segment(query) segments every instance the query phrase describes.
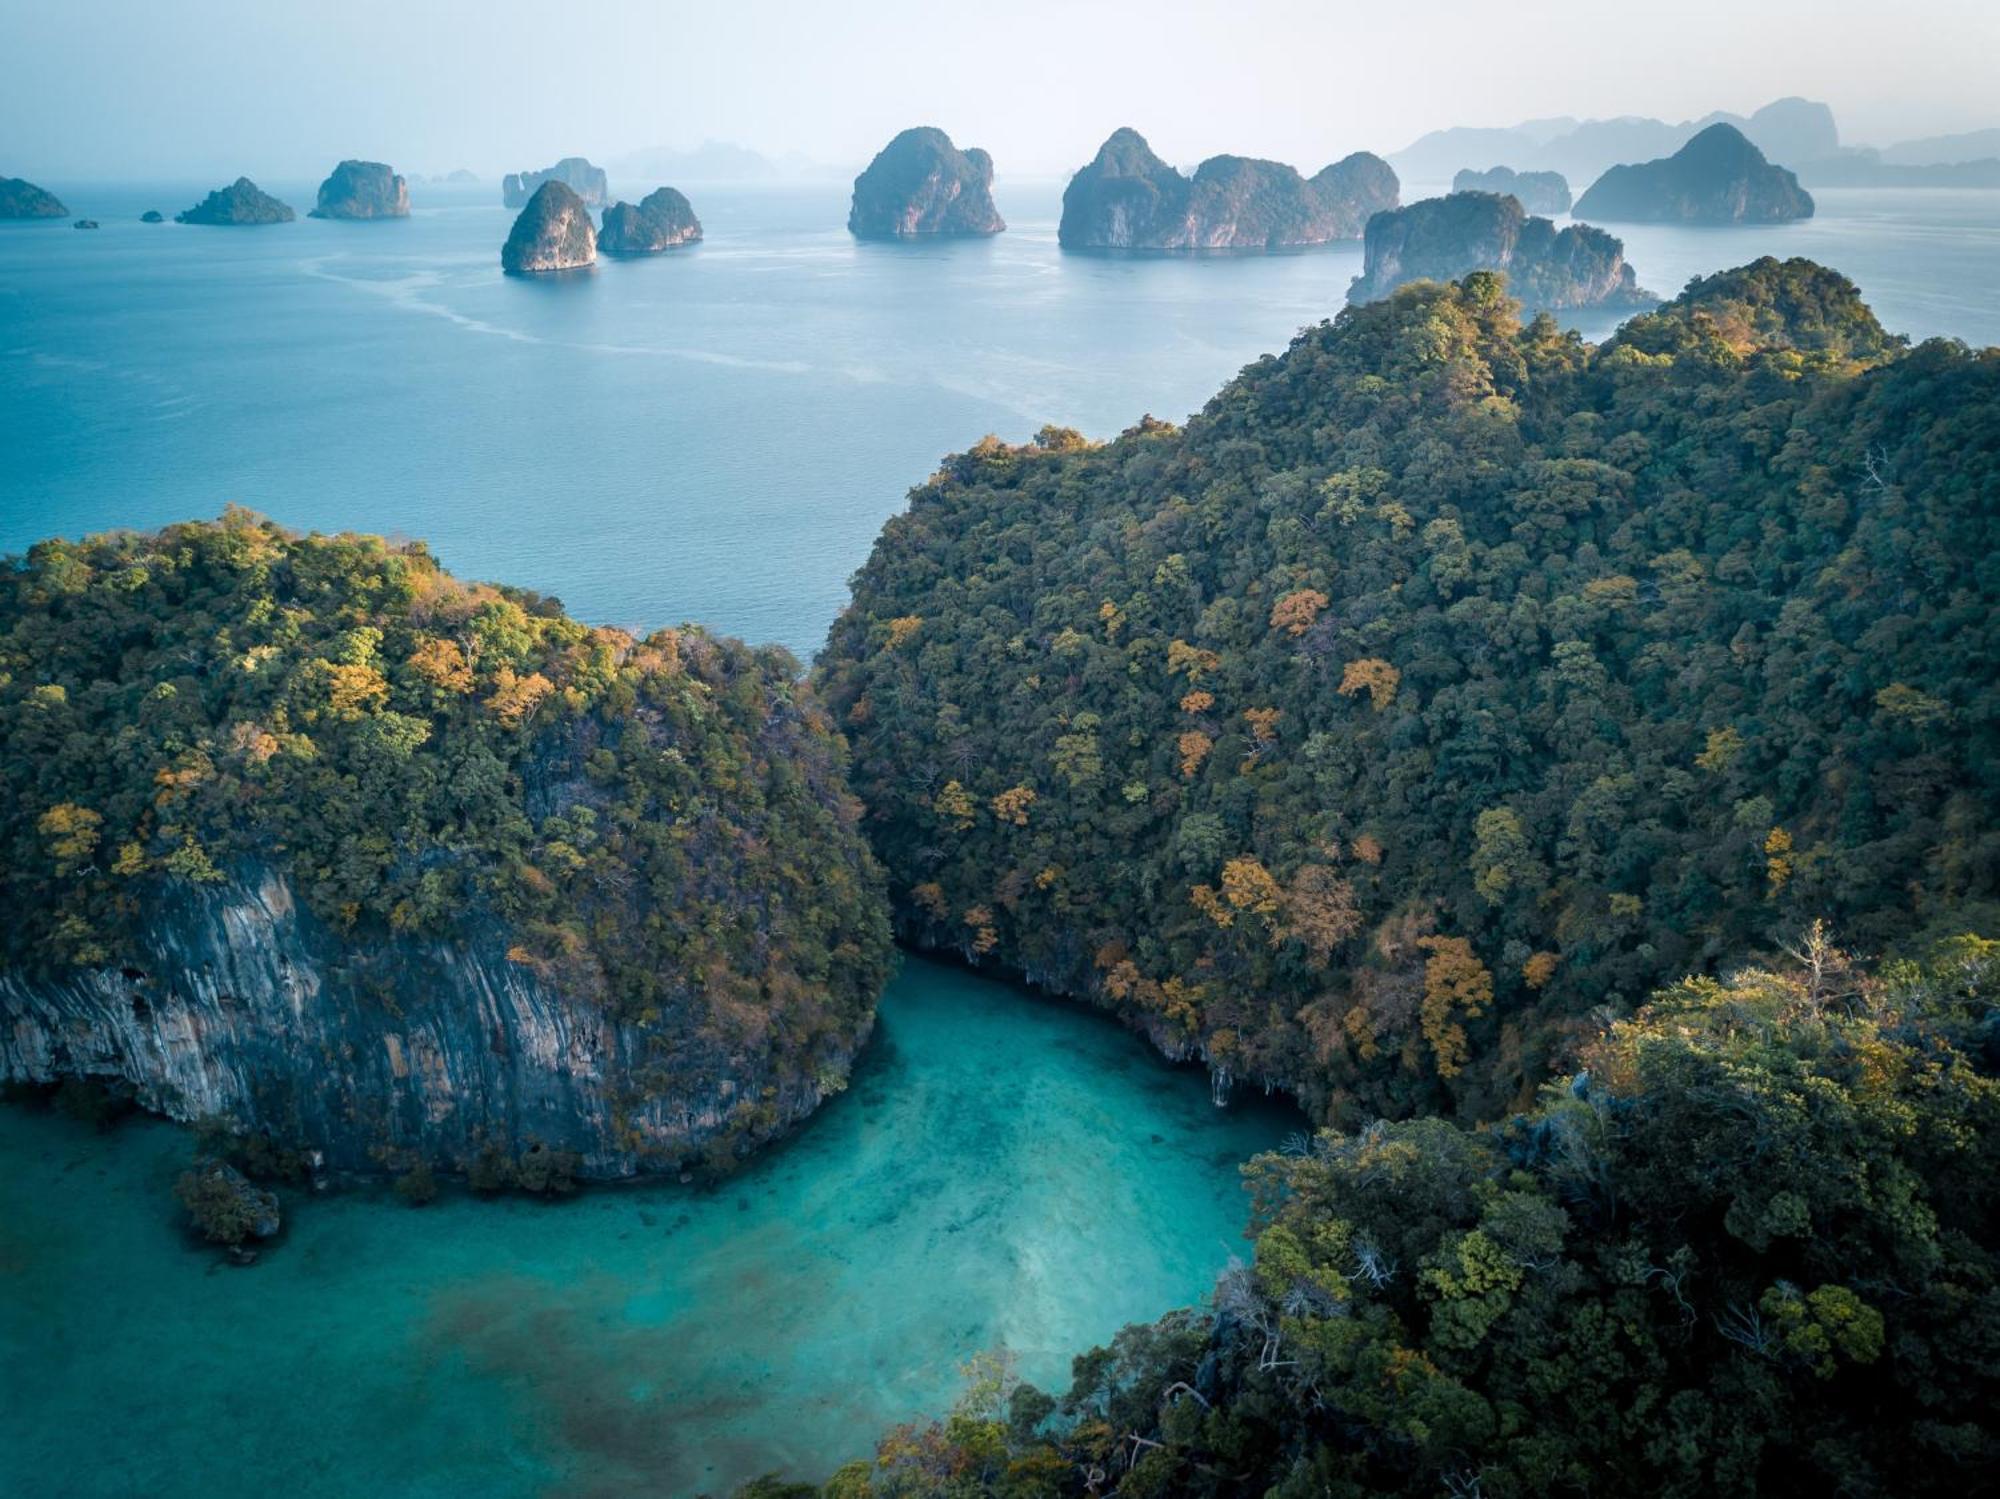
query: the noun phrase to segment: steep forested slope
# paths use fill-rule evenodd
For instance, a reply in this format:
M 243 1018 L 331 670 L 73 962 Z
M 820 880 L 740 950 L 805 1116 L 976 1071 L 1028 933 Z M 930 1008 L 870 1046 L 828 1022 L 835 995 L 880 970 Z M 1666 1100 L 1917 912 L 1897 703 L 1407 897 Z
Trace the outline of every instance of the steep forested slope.
M 640 638 L 571 621 L 553 599 L 453 580 L 418 543 L 290 534 L 242 511 L 216 522 L 38 545 L 0 574 L 0 897 L 9 916 L 0 932 L 0 1064 L 15 1076 L 118 1073 L 172 1113 L 216 1112 L 352 1160 L 374 1145 L 461 1152 L 487 1129 L 510 1151 L 533 1139 L 565 1142 L 606 1172 L 671 1166 L 698 1148 L 766 1137 L 837 1085 L 867 1029 L 891 957 L 878 873 L 860 838 L 840 740 L 788 658 L 682 628 Z
M 1210 1305 L 1133 1328 L 1076 1361 L 1072 1389 L 1055 1399 L 986 1364 L 949 1418 L 889 1434 L 873 1462 L 844 1468 L 819 1492 L 832 1499 L 902 1496 L 1273 1496 L 1277 1499 L 1462 1496 L 1961 1495 L 1991 1492 L 2000 1458 L 2000 1091 L 1992 1075 L 2000 944 L 1959 937 L 1865 978 L 1817 933 L 1783 969 L 1679 983 L 1585 1048 L 1583 1072 L 1544 1089 L 1534 1108 L 1488 1131 L 1433 1118 L 1320 1134 L 1249 1168 L 1259 1210 L 1255 1263 L 1225 1274 Z
M 1939 342 L 1905 350 L 1833 271 L 1769 260 L 1704 281 L 1596 349 L 1541 319 L 1522 327 L 1496 276 L 1412 288 L 1303 332 L 1286 353 L 1251 365 L 1182 430 L 1149 420 L 1103 447 L 1056 428 L 1022 449 L 989 440 L 945 464 L 886 528 L 822 657 L 818 682 L 853 743 L 855 777 L 906 934 L 1124 1009 L 1171 1049 L 1201 1052 L 1218 1071 L 1278 1081 L 1335 1120 L 1453 1108 L 1486 1117 L 1526 1098 L 1602 1007 L 1630 1009 L 1653 987 L 1793 934 L 1818 915 L 1864 951 L 1985 907 L 1997 885 L 1994 599 L 2000 594 L 2000 355 Z

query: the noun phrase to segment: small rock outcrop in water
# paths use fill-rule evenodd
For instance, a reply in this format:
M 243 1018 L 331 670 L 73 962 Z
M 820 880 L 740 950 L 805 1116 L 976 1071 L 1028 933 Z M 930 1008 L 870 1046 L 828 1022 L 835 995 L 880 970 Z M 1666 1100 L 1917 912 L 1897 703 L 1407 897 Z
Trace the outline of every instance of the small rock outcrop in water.
M 588 267 L 595 262 L 597 237 L 586 203 L 562 181 L 548 180 L 538 188 L 519 214 L 503 247 L 501 258 L 504 271 L 520 274 L 553 272 Z
M 181 1175 L 175 1191 L 189 1214 L 191 1225 L 209 1240 L 235 1250 L 251 1239 L 261 1240 L 276 1237 L 283 1224 L 277 1194 L 253 1184 L 236 1167 L 219 1160 L 207 1160 Z M 253 1256 L 245 1256 L 242 1262 L 248 1263 Z
M 0 219 L 67 218 L 70 212 L 61 200 L 37 185 L 19 178 L 0 178 Z
M 1369 152 L 1355 153 L 1308 178 L 1283 163 L 1226 155 L 1208 158 L 1190 179 L 1159 158 L 1137 131 L 1122 127 L 1105 142 L 1091 163 L 1074 175 L 1064 194 L 1059 240 L 1066 249 L 1174 250 L 1262 250 L 1309 246 L 1359 237 L 1372 213 L 1397 205 L 1400 185 L 1392 168 Z
M 360 220 L 407 217 L 410 211 L 407 181 L 385 164 L 350 159 L 342 161 L 319 187 L 316 206 L 308 216 L 320 219 Z
M 1592 185 L 1575 205 L 1576 216 L 1614 222 L 1775 223 L 1812 217 L 1815 204 L 1791 170 L 1770 163 L 1756 146 L 1731 124 L 1716 124 L 1702 131 L 1670 157 L 1639 164 L 1613 166 Z
M 164 222 L 164 217 L 159 210 L 147 210 L 141 217 L 141 223 L 158 224 Z
M 83 218 L 75 221 L 73 228 L 81 230 L 95 230 L 101 227 L 97 219 Z
M 543 170 L 507 174 L 503 180 L 503 201 L 506 207 L 518 208 L 524 205 L 545 182 L 558 181 L 565 185 L 585 203 L 594 207 L 602 207 L 608 200 L 608 184 L 605 172 L 583 157 L 568 157 Z
M 262 191 L 248 177 L 239 177 L 232 185 L 211 192 L 203 202 L 176 215 L 176 222 L 194 225 L 259 225 L 294 221 L 295 213 L 291 207 Z
M 1618 238 L 1589 225 L 1571 225 L 1558 231 L 1549 219 L 1529 216 L 1514 196 L 1485 193 L 1456 193 L 1374 216 L 1366 229 L 1363 273 L 1350 285 L 1349 302 L 1377 301 L 1406 283 L 1419 280 L 1455 281 L 1475 270 L 1490 269 L 1507 273 L 1510 293 L 1531 311 L 1595 307 L 1640 309 L 1654 305 L 1659 299 L 1640 289 Z
M 918 127 L 900 132 L 855 179 L 848 228 L 858 238 L 887 239 L 933 236 L 986 236 L 1004 231 L 1006 227 L 990 196 L 994 168 L 989 154 L 980 148 L 957 149 L 944 131 L 933 127 Z
M 1517 171 L 1505 166 L 1496 166 L 1483 172 L 1463 168 L 1454 177 L 1452 188 L 1454 193 L 1475 191 L 1511 195 L 1517 198 L 1529 213 L 1548 215 L 1569 212 L 1573 196 L 1566 180 L 1558 171 Z
M 662 187 L 647 195 L 637 206 L 622 201 L 605 210 L 597 241 L 598 248 L 608 255 L 639 256 L 657 253 L 702 239 L 702 228 L 687 197 L 671 187 Z

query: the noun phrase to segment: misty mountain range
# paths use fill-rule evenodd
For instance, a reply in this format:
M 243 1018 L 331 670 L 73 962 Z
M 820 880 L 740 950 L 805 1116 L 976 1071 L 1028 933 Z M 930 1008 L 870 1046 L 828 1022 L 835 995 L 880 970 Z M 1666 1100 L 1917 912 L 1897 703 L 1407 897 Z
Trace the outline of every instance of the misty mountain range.
M 1585 185 L 1613 165 L 1653 160 L 1673 154 L 1698 132 L 1719 121 L 1735 125 L 1772 161 L 1799 170 L 1808 181 L 1839 168 L 1863 176 L 1876 165 L 1903 168 L 1983 162 L 2000 157 L 2000 128 L 1905 142 L 1882 149 L 1842 147 L 1833 111 L 1825 103 L 1791 97 L 1773 101 L 1746 117 L 1722 110 L 1679 124 L 1634 115 L 1601 121 L 1556 117 L 1526 121 L 1510 127 L 1453 127 L 1430 132 L 1387 158 L 1405 181 L 1432 182 L 1448 179 L 1461 168 L 1481 169 L 1496 165 L 1561 172 L 1572 184 Z M 1820 175 L 1806 171 L 1814 166 L 1827 169 Z

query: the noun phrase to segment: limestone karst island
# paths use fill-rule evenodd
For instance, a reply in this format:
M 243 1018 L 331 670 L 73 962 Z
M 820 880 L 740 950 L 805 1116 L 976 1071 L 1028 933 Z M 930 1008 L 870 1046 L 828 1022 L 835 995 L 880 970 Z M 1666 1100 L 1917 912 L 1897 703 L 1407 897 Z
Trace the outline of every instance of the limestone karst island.
M 129 1499 L 1977 1499 L 2000 1488 L 2000 158 L 1993 17 L 1940 0 L 1875 14 L 1744 0 L 1718 18 L 1661 11 L 1201 5 L 547 7 L 45 6 L 0 4 L 0 532 L 0 1496 Z

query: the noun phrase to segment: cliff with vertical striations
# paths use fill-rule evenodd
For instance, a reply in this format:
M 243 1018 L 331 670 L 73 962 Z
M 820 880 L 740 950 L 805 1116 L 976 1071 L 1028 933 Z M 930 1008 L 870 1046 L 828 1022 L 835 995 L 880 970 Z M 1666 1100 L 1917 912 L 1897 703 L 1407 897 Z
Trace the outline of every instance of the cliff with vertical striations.
M 514 1160 L 538 1146 L 576 1153 L 592 1177 L 725 1164 L 788 1127 L 842 1085 L 892 961 L 878 873 L 860 838 L 840 741 L 788 657 L 683 629 L 638 638 L 569 621 L 552 600 L 450 579 L 419 544 L 294 536 L 238 511 L 213 524 L 38 545 L 0 581 L 0 1037 L 0 1082 L 122 1077 L 147 1105 L 181 1120 L 213 1116 L 359 1171 L 387 1152 L 451 1167 L 488 1148 Z

